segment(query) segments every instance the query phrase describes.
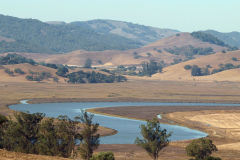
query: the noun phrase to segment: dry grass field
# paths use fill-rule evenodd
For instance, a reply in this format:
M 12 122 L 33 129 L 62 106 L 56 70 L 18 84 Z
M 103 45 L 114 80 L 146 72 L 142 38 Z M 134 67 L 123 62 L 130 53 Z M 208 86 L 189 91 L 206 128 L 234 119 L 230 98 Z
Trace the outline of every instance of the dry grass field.
M 128 77 L 129 81 L 121 83 L 103 84 L 68 84 L 63 81 L 59 83 L 54 83 L 51 81 L 46 81 L 39 83 L 26 81 L 22 76 L 9 76 L 0 69 L 0 113 L 6 115 L 11 115 L 14 113 L 8 107 L 8 105 L 19 103 L 20 100 L 29 98 L 31 103 L 55 102 L 70 102 L 93 101 L 133 101 L 164 102 L 206 102 L 229 103 L 240 103 L 240 81 L 220 81 L 216 82 L 198 81 L 172 81 L 161 80 L 161 78 L 151 77 L 153 78 Z M 234 138 L 214 136 L 214 134 L 211 135 L 215 142 L 219 147 L 219 151 L 213 155 L 222 157 L 224 159 L 237 159 L 240 155 L 238 149 L 236 152 L 233 146 L 238 144 L 238 135 L 237 128 L 239 124 L 237 123 L 239 112 L 232 112 L 210 111 L 206 114 L 204 110 L 200 111 L 193 111 L 189 108 L 181 111 L 177 110 L 173 110 L 164 117 L 171 119 L 177 123 L 188 126 L 193 128 L 196 127 L 206 126 L 206 122 L 211 125 L 212 133 L 220 131 L 223 132 L 228 123 L 231 123 L 231 128 L 227 128 L 230 136 L 231 134 Z M 117 160 L 125 159 L 125 155 L 129 159 L 138 160 L 141 156 L 141 159 L 149 159 L 149 157 L 138 147 L 134 145 L 100 145 L 99 149 L 95 152 L 113 150 Z M 172 142 L 170 145 L 162 155 L 163 159 L 190 159 L 185 154 L 184 148 L 190 141 L 185 141 L 183 142 Z M 21 159 L 45 159 L 46 156 L 28 155 L 0 150 L 0 159 Z M 223 124 L 219 127 L 218 127 L 219 121 Z M 50 159 L 57 159 L 53 157 L 46 157 Z M 200 118 L 205 120 L 201 122 L 197 120 L 201 119 Z M 132 110 L 134 115 L 137 110 Z M 153 115 L 148 112 L 149 117 Z M 210 130 L 205 130 L 211 134 Z M 194 115 L 191 117 L 188 115 Z

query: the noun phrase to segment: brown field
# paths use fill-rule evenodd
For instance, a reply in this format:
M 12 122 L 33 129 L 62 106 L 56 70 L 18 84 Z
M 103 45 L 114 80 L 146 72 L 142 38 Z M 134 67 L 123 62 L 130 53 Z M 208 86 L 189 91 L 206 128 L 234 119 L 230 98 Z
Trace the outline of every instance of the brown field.
M 57 102 L 70 102 L 93 101 L 129 101 L 168 102 L 206 102 L 229 103 L 240 103 L 240 82 L 228 81 L 217 82 L 187 81 L 162 81 L 158 78 L 149 78 L 129 77 L 129 82 L 108 84 L 68 84 L 63 82 L 57 83 L 45 81 L 41 83 L 33 82 L 28 82 L 19 76 L 10 77 L 0 69 L 0 114 L 11 115 L 14 113 L 8 107 L 7 105 L 16 104 L 23 99 L 30 99 L 30 103 Z M 163 110 L 142 108 L 141 112 L 147 113 L 145 118 L 151 118 L 160 113 L 169 113 L 164 115 L 166 124 L 168 119 L 182 125 L 203 130 L 209 133 L 210 137 L 220 150 L 212 155 L 219 156 L 225 159 L 236 159 L 240 156 L 240 152 L 233 146 L 239 144 L 238 140 L 239 136 L 238 131 L 239 123 L 237 123 L 239 113 L 238 108 L 227 108 L 235 111 L 227 111 L 225 107 L 219 108 L 213 108 L 207 111 L 204 107 L 198 110 L 193 109 L 192 107 L 178 108 L 171 109 L 166 106 Z M 110 150 L 114 151 L 117 160 L 125 159 L 125 155 L 129 159 L 137 160 L 138 159 L 150 159 L 142 149 L 134 145 L 126 145 L 101 145 L 96 152 Z M 180 142 L 171 142 L 170 146 L 166 148 L 162 155 L 163 159 L 190 159 L 185 154 L 184 148 L 190 141 L 182 141 Z M 54 157 L 50 157 L 24 154 L 4 151 L 0 149 L 0 159 L 22 159 L 43 159 L 45 157 L 51 159 L 55 159 Z M 137 110 L 130 107 L 124 107 L 129 109 L 129 115 L 121 115 L 136 118 L 144 118 L 135 116 Z M 210 124 L 210 128 L 205 128 L 206 124 Z M 113 131 L 109 130 L 104 133 L 110 133 Z M 106 112 L 111 111 L 111 109 L 103 111 Z M 197 121 L 200 119 L 204 119 L 204 121 Z M 223 125 L 218 125 L 220 121 Z M 112 115 L 117 113 L 108 113 Z

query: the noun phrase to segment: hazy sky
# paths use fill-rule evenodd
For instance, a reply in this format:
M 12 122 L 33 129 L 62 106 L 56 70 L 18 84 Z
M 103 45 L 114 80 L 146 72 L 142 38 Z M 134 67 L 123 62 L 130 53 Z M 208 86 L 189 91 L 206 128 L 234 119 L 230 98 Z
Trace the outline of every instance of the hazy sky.
M 37 19 L 41 21 L 62 21 L 66 22 L 91 20 L 96 19 L 107 19 L 124 21 L 161 28 L 168 28 L 188 32 L 211 29 L 223 32 L 240 31 L 240 0 L 0 0 L 0 14 L 23 18 L 28 18 Z

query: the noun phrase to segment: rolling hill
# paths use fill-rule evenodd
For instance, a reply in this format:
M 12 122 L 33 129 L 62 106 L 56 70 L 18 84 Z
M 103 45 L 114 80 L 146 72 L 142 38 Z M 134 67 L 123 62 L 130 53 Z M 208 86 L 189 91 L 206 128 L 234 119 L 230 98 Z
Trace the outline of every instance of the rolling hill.
M 0 53 L 11 52 L 19 52 L 42 53 L 49 53 L 53 54 L 60 53 L 64 53 L 72 51 L 81 49 L 88 50 L 99 50 L 97 51 L 106 50 L 123 50 L 142 47 L 140 46 L 144 45 L 141 42 L 132 40 L 115 34 L 101 34 L 97 32 L 92 29 L 84 27 L 78 25 L 68 24 L 53 25 L 53 24 L 44 23 L 38 20 L 32 19 L 22 19 L 14 17 L 8 16 L 0 15 Z M 9 42 L 9 39 L 14 40 Z
M 27 63 L 21 63 L 23 64 L 5 65 L 1 66 L 3 67 L 1 70 L 0 68 L 0 81 L 3 82 L 23 82 L 36 83 L 36 81 L 28 81 L 26 78 L 27 75 L 30 75 L 29 70 L 33 71 L 34 72 L 48 72 L 52 74 L 52 77 L 58 77 L 60 83 L 66 83 L 65 80 L 66 78 L 56 75 L 57 69 L 55 69 L 39 65 L 31 65 Z M 69 73 L 77 72 L 81 70 L 84 72 L 91 72 L 93 71 L 97 73 L 106 74 L 104 75 L 109 75 L 111 74 L 102 71 L 90 69 L 85 69 L 75 68 L 71 68 L 73 69 L 69 69 Z M 26 73 L 24 74 L 22 74 L 14 73 L 13 77 L 4 72 L 4 68 L 8 68 L 12 71 L 14 71 L 14 69 L 19 68 L 24 72 Z M 55 83 L 57 82 L 53 82 L 53 78 L 43 79 L 44 84 L 45 83 Z
M 222 33 L 217 31 L 211 30 L 205 30 L 207 31 L 202 31 L 202 32 L 211 34 L 216 37 L 223 41 L 225 43 L 231 46 L 233 46 L 240 47 L 240 33 L 235 31 L 235 32 L 226 33 Z
M 108 33 L 114 34 L 131 39 L 137 41 L 138 41 L 146 45 L 153 42 L 168 36 L 174 35 L 179 32 L 179 31 L 171 29 L 164 29 L 151 27 L 137 24 L 132 24 L 134 23 L 120 21 L 110 20 L 103 20 L 100 19 L 96 20 L 84 21 L 80 21 L 69 23 L 71 24 L 81 26 L 92 29 L 99 33 L 104 34 L 110 34 Z M 55 24 L 60 24 L 58 23 L 57 23 Z
M 219 64 L 224 64 L 231 63 L 236 66 L 240 65 L 240 61 L 234 61 L 233 62 L 232 57 L 237 57 L 235 58 L 240 59 L 240 50 L 236 51 L 229 51 L 226 53 L 219 52 L 219 53 L 214 54 L 206 56 L 200 57 L 196 59 L 184 62 L 164 68 L 162 73 L 158 73 L 152 76 L 152 78 L 157 79 L 167 80 L 178 81 L 207 81 L 240 81 L 240 70 L 239 68 L 227 70 L 217 73 L 211 75 L 203 76 L 192 76 L 191 74 L 191 70 L 185 70 L 184 67 L 186 65 L 198 65 L 201 69 L 201 67 L 205 67 L 209 65 L 213 68 L 209 68 L 210 71 L 214 69 L 215 69 L 219 68 Z
M 87 58 L 91 58 L 93 62 L 93 66 L 99 66 L 97 67 L 106 66 L 110 66 L 115 67 L 119 65 L 124 65 L 128 66 L 133 65 L 140 66 L 143 61 L 147 61 L 154 60 L 157 62 L 164 61 L 168 65 L 174 62 L 174 59 L 180 59 L 184 60 L 187 59 L 186 55 L 182 53 L 182 54 L 173 54 L 166 51 L 171 48 L 173 49 L 177 47 L 181 49 L 183 48 L 182 52 L 186 50 L 189 51 L 189 46 L 191 46 L 195 49 L 202 48 L 207 48 L 211 47 L 213 50 L 213 52 L 219 52 L 223 50 L 227 50 L 227 47 L 220 46 L 206 42 L 203 42 L 193 37 L 188 33 L 180 33 L 179 35 L 175 35 L 168 37 L 166 37 L 141 48 L 121 51 L 114 50 L 98 51 L 90 51 L 78 50 L 64 54 L 58 55 L 35 54 L 27 53 L 21 53 L 21 55 L 39 62 L 44 61 L 47 63 L 52 63 L 72 65 L 83 66 Z M 197 58 L 203 56 L 198 54 L 192 54 L 193 58 Z M 150 55 L 147 54 L 150 53 Z

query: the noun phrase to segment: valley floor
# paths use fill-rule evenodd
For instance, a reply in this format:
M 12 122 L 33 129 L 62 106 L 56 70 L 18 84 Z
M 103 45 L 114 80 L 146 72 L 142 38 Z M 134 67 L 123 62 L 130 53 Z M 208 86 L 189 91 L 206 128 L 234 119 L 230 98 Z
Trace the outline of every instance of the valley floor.
M 12 104 L 16 104 L 23 99 L 30 99 L 30 103 L 59 102 L 71 102 L 94 101 L 131 101 L 166 102 L 202 102 L 225 103 L 240 103 L 240 82 L 197 82 L 165 81 L 141 79 L 134 79 L 124 83 L 102 84 L 77 84 L 77 85 L 62 83 L 50 83 L 20 82 L 8 82 L 0 79 L 0 114 L 9 115 L 13 115 L 13 111 L 8 108 L 8 105 Z M 226 111 L 226 108 L 221 108 L 216 111 L 213 109 L 205 112 L 205 109 L 195 111 L 190 108 L 186 108 L 181 110 L 168 110 L 157 111 L 160 113 L 166 112 L 164 116 L 165 120 L 171 120 L 177 123 L 211 133 L 210 137 L 220 150 L 212 155 L 214 156 L 218 156 L 224 159 L 238 159 L 240 156 L 240 152 L 237 148 L 239 136 L 237 128 L 238 127 L 237 118 L 240 113 L 237 108 L 231 108 L 232 111 Z M 95 152 L 113 150 L 117 160 L 126 159 L 150 159 L 142 149 L 134 145 L 125 144 L 127 145 L 100 145 L 99 149 Z M 170 146 L 166 148 L 164 153 L 161 155 L 162 159 L 189 159 L 185 153 L 184 148 L 190 141 L 182 141 L 180 142 L 171 142 Z M 20 153 L 8 152 L 0 149 L 0 159 L 20 159 Z M 156 115 L 156 109 L 154 114 L 150 113 L 150 109 L 146 110 L 141 110 L 149 115 L 143 119 L 151 118 Z M 21 154 L 27 159 L 44 159 L 37 155 L 33 158 L 29 155 Z M 142 117 L 134 117 L 134 111 L 131 115 L 123 115 L 135 118 L 144 118 Z M 209 123 L 210 124 L 210 128 L 202 127 Z M 204 121 L 197 121 L 200 119 L 204 119 Z M 230 127 L 226 131 L 226 126 Z M 224 132 L 228 133 L 230 134 L 224 134 Z M 108 112 L 106 109 L 104 112 Z

